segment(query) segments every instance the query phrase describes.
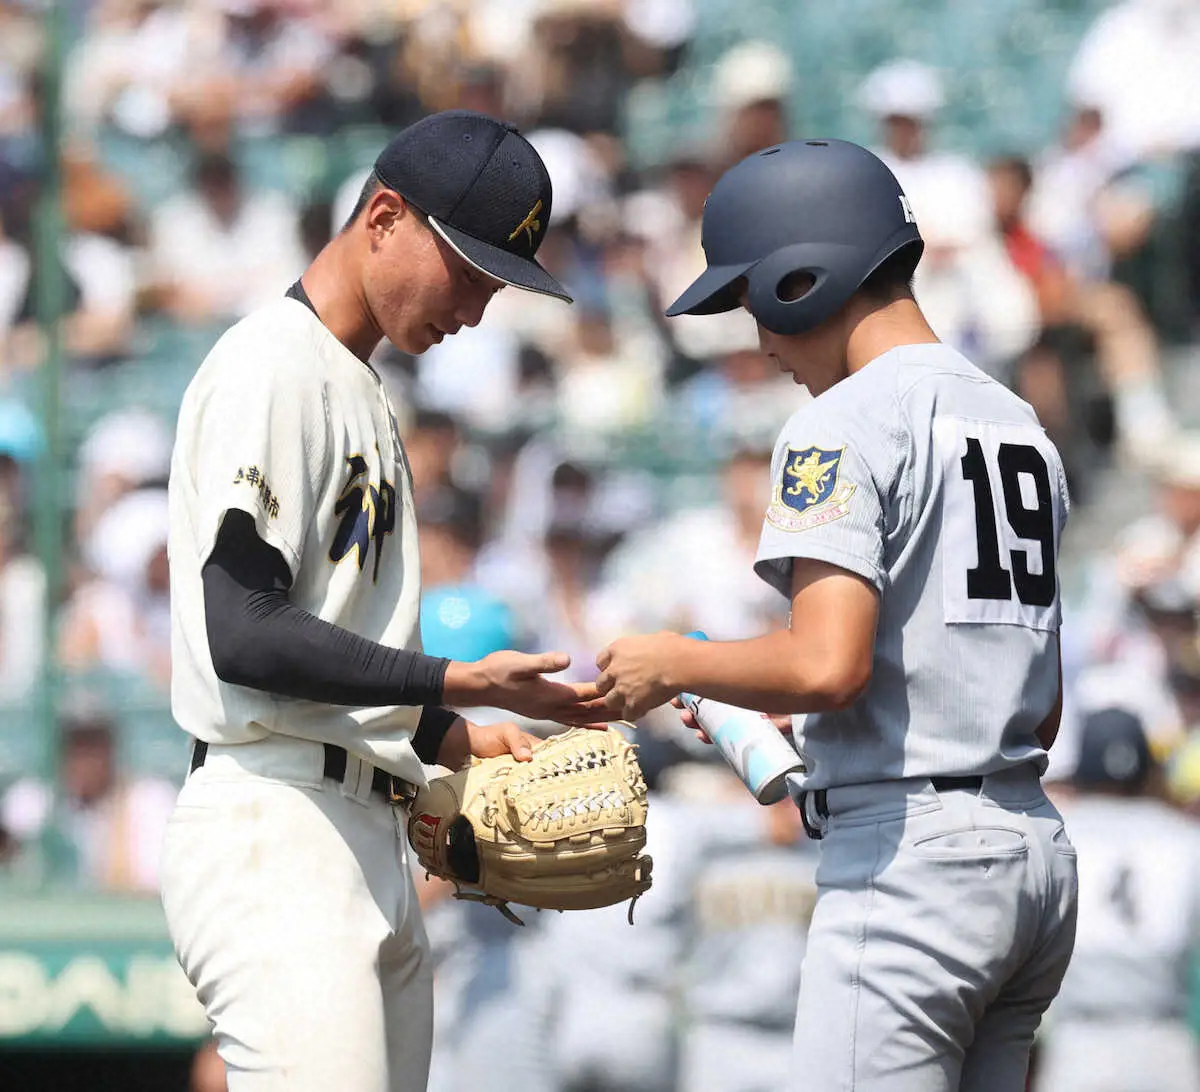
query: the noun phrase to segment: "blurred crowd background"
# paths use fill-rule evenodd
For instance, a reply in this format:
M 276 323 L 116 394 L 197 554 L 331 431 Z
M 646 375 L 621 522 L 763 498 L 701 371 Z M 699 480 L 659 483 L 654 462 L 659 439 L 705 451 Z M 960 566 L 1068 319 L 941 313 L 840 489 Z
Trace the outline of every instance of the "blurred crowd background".
M 576 296 L 574 307 L 516 291 L 499 294 L 482 324 L 413 359 L 383 345 L 374 359 L 398 406 L 415 480 L 425 586 L 422 631 L 429 652 L 469 660 L 501 647 L 569 650 L 572 678 L 590 678 L 596 651 L 621 632 L 704 629 L 713 639 L 747 638 L 784 622 L 786 604 L 751 574 L 775 434 L 806 394 L 765 360 L 745 314 L 662 320 L 662 308 L 702 268 L 699 219 L 714 178 L 744 155 L 793 136 L 853 138 L 878 150 L 902 181 L 928 246 L 914 288 L 937 332 L 1032 403 L 1065 457 L 1075 504 L 1064 550 L 1066 716 L 1050 771 L 1065 812 L 1080 814 L 1083 889 L 1078 976 L 1046 1026 L 1054 1089 L 1196 1089 L 1192 970 L 1200 909 L 1200 639 L 1200 0 L 268 0 L 0 0 L 0 881 L 7 890 L 156 890 L 158 838 L 185 769 L 186 742 L 170 720 L 165 487 L 177 405 L 190 376 L 223 328 L 284 290 L 344 221 L 375 154 L 394 130 L 438 108 L 468 107 L 516 121 L 545 158 L 554 184 L 553 228 L 539 256 Z M 525 930 L 421 883 L 439 963 L 436 1089 L 753 1091 L 781 1087 L 816 856 L 789 808 L 762 809 L 666 714 L 636 727 L 655 797 L 650 828 L 657 880 L 628 929 L 623 911 L 535 917 Z M 1112 1052 L 1169 1059 L 1178 1083 L 1102 1084 Z M 221 1088 L 220 1068 L 199 1055 L 194 1087 Z M 1094 979 L 1137 983 L 1110 1004 Z

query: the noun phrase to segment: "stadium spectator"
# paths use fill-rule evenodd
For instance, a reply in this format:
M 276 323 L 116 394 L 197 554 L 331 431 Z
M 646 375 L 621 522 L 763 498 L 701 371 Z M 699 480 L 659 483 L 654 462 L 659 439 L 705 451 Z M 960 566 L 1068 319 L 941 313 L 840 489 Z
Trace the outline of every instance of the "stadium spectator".
M 718 60 L 713 73 L 713 97 L 724 154 L 717 173 L 748 155 L 784 141 L 792 135 L 788 111 L 788 100 L 793 88 L 793 72 L 790 57 L 777 45 L 763 41 L 749 40 L 732 47 Z
M 608 557 L 597 596 L 597 614 L 603 618 L 605 629 L 616 633 L 702 630 L 715 640 L 736 640 L 758 636 L 782 621 L 782 609 L 767 592 L 764 583 L 753 576 L 752 566 L 761 532 L 762 514 L 769 503 L 769 444 L 756 447 L 744 446 L 732 453 L 721 472 L 720 491 L 715 503 L 683 509 L 629 535 Z
M 5 486 L 0 492 L 0 703 L 11 705 L 26 703 L 33 697 L 43 664 L 43 644 L 45 628 L 46 578 L 41 562 L 27 551 L 20 504 L 22 499 L 17 489 L 9 487 L 13 480 L 7 473 Z M 14 460 L 6 447 L 4 437 L 0 434 L 0 464 L 12 464 Z M 2 421 L 12 413 L 0 405 L 0 432 L 4 431 Z
M 994 375 L 1007 381 L 1017 357 L 1034 343 L 1039 329 L 1036 298 L 1010 259 L 995 227 L 987 178 L 976 162 L 961 154 L 932 148 L 929 129 L 945 98 L 941 78 L 934 68 L 911 59 L 892 60 L 871 72 L 859 89 L 858 103 L 878 124 L 882 144 L 874 149 L 899 179 L 927 246 L 914 281 L 914 288 L 936 333 Z
M 99 0 L 90 7 L 83 37 L 67 59 L 64 98 L 71 126 L 80 136 L 91 137 L 107 125 L 131 137 L 149 141 L 163 136 L 179 120 L 182 100 L 196 72 L 206 69 L 212 52 L 206 47 L 215 30 L 212 15 L 203 5 L 174 3 L 169 0 Z
M 157 891 L 161 841 L 177 790 L 172 783 L 125 773 L 118 763 L 118 730 L 108 714 L 85 706 L 66 712 L 60 720 L 60 761 L 56 782 L 48 783 L 30 776 L 17 781 L 0 799 L 0 824 L 22 844 L 21 852 L 39 855 L 48 878 L 65 884 L 111 891 Z
M 308 111 L 321 92 L 320 71 L 333 52 L 333 43 L 317 21 L 318 4 L 310 0 L 215 0 L 216 19 L 208 44 L 207 63 L 195 69 L 180 110 L 197 133 L 210 137 L 239 134 L 261 136 L 284 131 L 309 131 L 318 127 L 319 110 L 311 116 Z
M 117 672 L 150 682 L 166 694 L 170 679 L 170 628 L 167 547 L 168 515 L 165 489 L 143 489 L 125 494 L 102 515 L 83 544 L 84 559 L 93 576 L 76 588 L 62 610 L 58 654 L 63 665 L 74 671 L 101 669 Z
M 557 369 L 558 419 L 563 430 L 575 434 L 594 433 L 602 435 L 631 431 L 646 425 L 660 408 L 663 376 L 657 370 L 653 359 L 634 352 L 631 344 L 623 341 L 607 301 L 598 299 L 577 301 L 573 337 L 560 354 Z
M 1067 77 L 1068 92 L 1075 101 L 1088 103 L 1099 111 L 1119 155 L 1126 163 L 1153 159 L 1200 147 L 1200 69 L 1194 61 L 1200 50 L 1200 8 L 1191 0 L 1124 0 L 1101 12 L 1079 43 Z
M 1072 793 L 1060 805 L 1078 856 L 1079 892 L 1077 937 L 1071 965 L 1046 1018 L 1047 1033 L 1040 1045 L 1038 1088 L 1051 1092 L 1125 1092 L 1133 1088 L 1152 1088 L 1159 1092 L 1194 1092 L 1200 1085 L 1200 1053 L 1187 1019 L 1193 961 L 1200 945 L 1200 827 L 1157 798 L 1161 779 L 1139 719 L 1123 709 L 1101 709 L 1084 719 Z
M 749 846 L 718 845 L 701 860 L 692 896 L 682 974 L 684 1031 L 680 1068 L 680 1086 L 694 1092 L 750 1092 L 787 1086 L 791 1057 L 794 999 L 798 993 L 807 932 L 817 894 L 815 877 L 819 856 L 817 846 L 806 838 L 797 808 L 787 799 L 760 811 L 765 829 Z M 734 797 L 722 810 L 725 815 L 746 803 Z M 717 980 L 724 985 L 719 991 L 710 987 Z
M 1114 407 L 1118 443 L 1130 459 L 1144 463 L 1157 457 L 1176 427 L 1163 390 L 1156 337 L 1132 289 L 1108 280 L 1078 281 L 1028 225 L 1025 212 L 1034 177 L 1029 161 L 1013 156 L 992 160 L 988 170 L 996 223 L 1014 266 L 1024 275 L 1036 294 L 1040 315 L 1041 337 L 1017 368 L 1017 387 L 1038 411 L 1041 420 L 1059 444 L 1076 457 L 1069 460 L 1076 468 L 1085 459 L 1077 432 L 1083 392 L 1072 388 L 1066 357 L 1072 352 L 1072 334 L 1079 329 L 1093 341 L 1097 364 Z
M 937 239 L 945 235 L 983 236 L 991 229 L 991 221 L 986 178 L 975 160 L 960 153 L 935 147 L 931 132 L 938 112 L 944 104 L 945 96 L 941 74 L 931 66 L 910 59 L 894 59 L 871 71 L 858 90 L 858 104 L 876 124 L 879 142 L 873 149 L 897 176 L 924 236 Z
M 151 270 L 150 296 L 171 315 L 185 322 L 204 323 L 243 315 L 282 293 L 304 267 L 304 250 L 299 234 L 299 210 L 285 194 L 246 188 L 231 157 L 223 153 L 200 154 L 194 166 L 192 188 L 173 196 L 153 211 L 150 222 L 149 262 Z

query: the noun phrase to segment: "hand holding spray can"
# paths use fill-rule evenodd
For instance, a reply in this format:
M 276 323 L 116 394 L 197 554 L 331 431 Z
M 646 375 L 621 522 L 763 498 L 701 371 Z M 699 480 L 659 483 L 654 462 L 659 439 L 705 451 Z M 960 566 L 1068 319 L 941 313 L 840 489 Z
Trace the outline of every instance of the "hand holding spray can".
M 786 777 L 790 773 L 803 772 L 804 766 L 799 754 L 768 717 L 764 714 L 688 693 L 681 693 L 681 700 L 757 800 L 764 805 L 776 803 L 787 795 Z M 686 635 L 697 640 L 708 640 L 707 636 L 698 630 Z

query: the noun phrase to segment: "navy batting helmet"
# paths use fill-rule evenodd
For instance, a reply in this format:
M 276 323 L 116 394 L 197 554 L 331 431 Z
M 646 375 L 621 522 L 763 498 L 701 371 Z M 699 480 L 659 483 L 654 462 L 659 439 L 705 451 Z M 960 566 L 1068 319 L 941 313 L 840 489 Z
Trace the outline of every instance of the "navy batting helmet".
M 796 334 L 811 330 L 832 316 L 882 263 L 905 248 L 911 248 L 914 268 L 924 246 L 907 199 L 894 175 L 876 155 L 853 143 L 837 140 L 790 141 L 753 154 L 730 169 L 717 182 L 706 203 L 702 224 L 702 244 L 709 268 L 668 308 L 666 315 L 721 313 L 739 306 L 732 284 L 743 275 L 748 279 L 748 308 L 762 326 L 778 334 Z M 779 289 L 786 277 L 797 272 L 808 272 L 815 280 L 810 290 L 795 300 L 780 299 Z

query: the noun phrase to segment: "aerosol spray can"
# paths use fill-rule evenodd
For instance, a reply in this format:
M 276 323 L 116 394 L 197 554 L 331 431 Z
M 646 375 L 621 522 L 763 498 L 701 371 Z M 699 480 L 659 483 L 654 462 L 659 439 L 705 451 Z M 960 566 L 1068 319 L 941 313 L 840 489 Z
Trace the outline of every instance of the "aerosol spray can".
M 790 773 L 803 772 L 805 766 L 798 753 L 770 719 L 765 714 L 683 692 L 680 697 L 685 707 L 693 713 L 702 728 L 757 800 L 764 805 L 775 804 L 787 795 L 786 777 Z M 698 630 L 686 635 L 698 640 L 708 640 L 707 636 Z

